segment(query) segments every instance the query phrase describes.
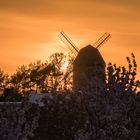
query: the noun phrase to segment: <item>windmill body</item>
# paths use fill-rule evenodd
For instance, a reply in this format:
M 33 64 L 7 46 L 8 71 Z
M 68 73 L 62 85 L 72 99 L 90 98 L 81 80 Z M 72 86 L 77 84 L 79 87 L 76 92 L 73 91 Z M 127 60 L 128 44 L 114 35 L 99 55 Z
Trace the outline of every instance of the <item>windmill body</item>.
M 76 90 L 88 90 L 98 92 L 102 92 L 104 90 L 105 84 L 105 63 L 98 49 L 93 47 L 94 46 L 88 45 L 80 50 L 77 56 L 74 61 L 73 66 L 73 89 Z

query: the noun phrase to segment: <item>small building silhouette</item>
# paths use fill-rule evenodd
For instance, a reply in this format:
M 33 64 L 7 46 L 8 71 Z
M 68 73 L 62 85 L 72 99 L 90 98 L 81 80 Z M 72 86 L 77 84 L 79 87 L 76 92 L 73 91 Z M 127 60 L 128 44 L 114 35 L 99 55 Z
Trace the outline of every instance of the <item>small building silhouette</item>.
M 100 53 L 97 49 L 90 45 L 88 45 L 80 50 L 75 60 L 74 59 L 73 70 L 73 89 L 76 90 L 83 90 L 94 91 L 98 93 L 103 91 L 105 86 L 105 62 L 102 57 Z

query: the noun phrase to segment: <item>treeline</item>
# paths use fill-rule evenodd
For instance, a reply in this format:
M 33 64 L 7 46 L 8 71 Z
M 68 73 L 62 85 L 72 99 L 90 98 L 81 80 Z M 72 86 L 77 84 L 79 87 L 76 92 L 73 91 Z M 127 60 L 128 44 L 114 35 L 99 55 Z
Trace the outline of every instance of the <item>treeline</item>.
M 67 68 L 65 68 L 65 72 L 63 69 L 65 65 L 66 57 L 63 53 L 56 53 L 51 56 L 50 57 L 48 61 L 44 62 L 39 61 L 32 63 L 31 63 L 27 66 L 23 65 L 17 69 L 15 73 L 10 76 L 6 74 L 1 70 L 0 71 L 0 90 L 1 92 L 0 101 L 19 101 L 27 95 L 31 93 L 45 93 L 59 91 L 64 91 L 71 90 L 72 88 L 72 67 L 73 59 L 71 58 L 67 61 L 69 61 Z M 137 93 L 137 89 L 139 88 L 140 83 L 137 79 L 136 81 L 137 70 L 137 66 L 134 54 L 131 54 L 131 58 L 127 56 L 128 68 L 124 67 L 116 66 L 118 65 L 109 63 L 106 68 L 106 90 L 111 93 L 114 92 L 119 92 L 120 94 L 120 91 L 124 93 L 128 92 L 131 93 Z
M 69 64 L 65 70 L 64 72 L 63 67 L 63 66 L 66 60 L 66 56 L 62 53 L 55 53 L 49 57 L 49 60 L 45 62 L 38 61 L 33 63 L 31 63 L 27 66 L 25 65 L 19 66 L 15 73 L 9 76 L 8 74 L 4 73 L 4 71 L 0 70 L 0 93 L 1 91 L 0 101 L 20 101 L 22 98 L 31 93 L 46 93 L 55 91 L 60 90 L 67 90 L 71 88 L 71 75 L 72 67 L 71 62 L 72 64 L 72 60 L 70 57 L 69 62 Z

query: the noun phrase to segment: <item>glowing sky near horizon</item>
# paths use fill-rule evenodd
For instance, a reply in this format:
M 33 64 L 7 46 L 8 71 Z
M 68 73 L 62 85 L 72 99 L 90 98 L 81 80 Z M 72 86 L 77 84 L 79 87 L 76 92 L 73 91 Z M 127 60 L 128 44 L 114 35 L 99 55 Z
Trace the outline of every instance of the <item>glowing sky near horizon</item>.
M 64 30 L 76 45 L 77 47 L 81 48 L 88 44 L 92 44 L 106 31 L 110 33 L 112 37 L 108 42 L 101 47 L 100 51 L 104 58 L 107 63 L 110 61 L 119 65 L 126 65 L 126 61 L 125 57 L 130 55 L 132 51 L 135 55 L 137 60 L 138 68 L 138 73 L 140 70 L 140 4 L 140 0 L 116 0 L 118 1 L 110 0 L 45 0 L 0 0 L 0 64 L 0 68 L 9 73 L 14 73 L 17 67 L 23 64 L 28 64 L 37 60 L 44 60 L 48 58 L 52 53 L 57 52 L 67 52 L 63 44 L 57 36 L 61 30 Z

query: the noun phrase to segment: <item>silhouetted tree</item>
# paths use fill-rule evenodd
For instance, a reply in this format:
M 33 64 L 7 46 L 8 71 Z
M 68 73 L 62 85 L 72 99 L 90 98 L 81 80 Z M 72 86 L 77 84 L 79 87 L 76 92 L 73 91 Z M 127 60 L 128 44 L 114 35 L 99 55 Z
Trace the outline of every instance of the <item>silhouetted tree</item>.
M 115 63 L 113 66 L 110 62 L 107 68 L 107 87 L 108 93 L 115 93 L 122 94 L 126 93 L 131 94 L 136 94 L 137 92 L 137 88 L 139 87 L 140 83 L 140 81 L 138 80 L 136 80 L 137 68 L 137 66 L 134 54 L 132 52 L 131 57 L 132 58 L 127 57 L 128 67 L 128 69 L 127 69 L 124 67 L 117 67 Z
M 50 76 L 51 76 L 50 78 L 51 82 L 51 86 L 52 86 L 54 90 L 64 90 L 71 89 L 72 87 L 72 82 L 73 66 L 72 68 L 73 64 L 72 65 L 73 61 L 73 58 L 69 57 L 66 59 L 67 56 L 62 53 L 57 53 L 53 54 L 50 58 L 50 62 L 54 67 L 53 71 L 52 71 Z M 67 69 L 66 67 L 64 71 L 65 62 L 67 62 Z
M 48 90 L 48 85 L 47 78 L 50 74 L 52 70 L 53 72 L 54 66 L 50 64 L 49 65 L 47 61 L 43 63 L 40 61 L 35 62 L 37 63 L 33 63 L 29 64 L 30 73 L 29 78 L 30 76 L 30 83 L 32 86 L 31 85 L 32 89 L 33 89 L 37 92 L 47 92 Z
M 15 74 L 11 75 L 10 81 L 11 85 L 12 86 L 20 93 L 21 93 L 27 89 L 28 89 L 30 84 L 29 75 L 29 71 L 27 66 L 23 65 L 17 69 Z
M 8 80 L 9 77 L 8 74 L 4 73 L 5 72 L 0 69 L 0 91 L 3 91 L 8 85 L 9 80 L 8 82 L 9 78 Z

